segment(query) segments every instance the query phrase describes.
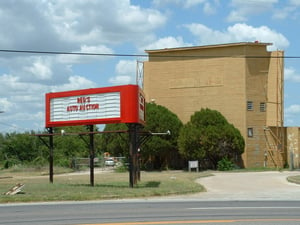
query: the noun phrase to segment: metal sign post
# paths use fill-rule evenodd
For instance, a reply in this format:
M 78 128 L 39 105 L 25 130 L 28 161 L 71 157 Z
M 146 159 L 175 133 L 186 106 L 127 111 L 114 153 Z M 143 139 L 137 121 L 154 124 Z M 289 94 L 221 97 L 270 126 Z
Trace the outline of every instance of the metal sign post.
M 129 128 L 129 139 L 130 143 L 129 156 L 129 173 L 130 187 L 132 187 L 133 188 L 136 183 L 137 185 L 137 170 L 138 172 L 137 165 L 137 156 L 138 138 L 138 124 L 132 123 L 133 124 L 128 124 Z
M 90 185 L 93 186 L 94 186 L 94 160 L 95 156 L 94 141 L 94 127 L 93 125 L 89 125 L 89 129 L 90 145 L 89 144 L 90 152 Z
M 50 135 L 49 136 L 49 152 L 50 150 L 49 157 L 49 179 L 50 183 L 53 183 L 53 155 L 54 146 L 53 141 L 53 128 L 51 127 L 46 129 L 48 130 L 48 131 Z

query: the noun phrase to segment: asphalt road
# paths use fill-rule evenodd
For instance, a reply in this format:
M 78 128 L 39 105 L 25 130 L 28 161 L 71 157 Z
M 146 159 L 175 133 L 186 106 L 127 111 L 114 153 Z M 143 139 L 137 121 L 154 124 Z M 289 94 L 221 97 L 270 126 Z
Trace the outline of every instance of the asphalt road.
M 0 225 L 35 225 L 39 224 L 48 225 L 108 224 L 113 225 L 126 225 L 133 224 L 137 225 L 160 224 L 211 224 L 258 225 L 278 225 L 300 224 L 300 185 L 290 183 L 285 179 L 289 176 L 300 175 L 300 172 L 276 172 L 245 173 L 215 173 L 214 176 L 203 178 L 197 181 L 206 187 L 207 192 L 190 195 L 143 199 L 88 202 L 66 202 L 46 203 L 12 204 L 0 204 Z
M 300 201 L 208 201 L 148 200 L 132 200 L 128 201 L 83 202 L 29 204 L 12 204 L 0 206 L 0 225 L 35 225 L 39 224 L 48 225 L 101 224 L 122 225 L 133 224 L 137 225 L 156 224 L 235 224 L 261 224 L 265 225 L 270 224 L 300 224 Z

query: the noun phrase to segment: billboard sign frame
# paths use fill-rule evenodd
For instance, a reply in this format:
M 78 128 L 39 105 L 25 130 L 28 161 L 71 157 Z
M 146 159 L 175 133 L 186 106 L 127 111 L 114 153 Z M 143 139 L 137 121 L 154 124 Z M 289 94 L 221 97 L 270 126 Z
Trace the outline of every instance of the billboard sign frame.
M 46 112 L 45 117 L 45 127 L 51 127 L 69 126 L 102 124 L 117 123 L 132 123 L 145 124 L 145 96 L 139 85 L 122 85 L 120 86 L 116 86 L 75 90 L 70 91 L 46 93 L 45 98 Z

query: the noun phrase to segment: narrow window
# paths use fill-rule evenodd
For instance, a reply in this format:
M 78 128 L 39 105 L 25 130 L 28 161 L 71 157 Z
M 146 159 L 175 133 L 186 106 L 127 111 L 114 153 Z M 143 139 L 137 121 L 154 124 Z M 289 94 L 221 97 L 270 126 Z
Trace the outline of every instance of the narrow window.
M 253 102 L 251 101 L 247 101 L 247 109 L 248 111 L 252 111 L 253 109 Z
M 253 137 L 253 128 L 248 128 L 248 137 Z
M 266 103 L 265 102 L 261 102 L 260 105 L 260 112 L 265 112 L 266 110 Z

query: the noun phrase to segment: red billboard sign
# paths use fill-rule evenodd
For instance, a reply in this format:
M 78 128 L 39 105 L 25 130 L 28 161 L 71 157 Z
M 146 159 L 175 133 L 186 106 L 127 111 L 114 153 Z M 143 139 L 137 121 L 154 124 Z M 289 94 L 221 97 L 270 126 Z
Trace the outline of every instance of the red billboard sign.
M 145 98 L 144 94 L 138 85 L 124 85 L 122 86 L 115 86 L 109 87 L 78 90 L 62 92 L 48 93 L 46 95 L 46 127 L 70 126 L 81 125 L 106 124 L 111 123 L 138 123 L 145 124 Z

